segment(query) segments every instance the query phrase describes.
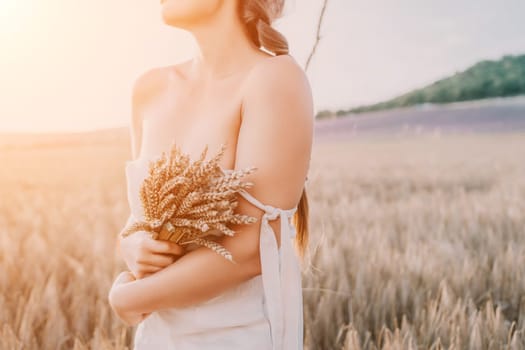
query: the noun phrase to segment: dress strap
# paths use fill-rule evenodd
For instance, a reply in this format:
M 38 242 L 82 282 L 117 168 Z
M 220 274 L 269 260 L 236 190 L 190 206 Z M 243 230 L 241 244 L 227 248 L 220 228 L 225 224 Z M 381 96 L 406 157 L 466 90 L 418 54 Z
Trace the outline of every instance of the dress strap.
M 271 330 L 272 344 L 272 350 L 303 350 L 303 303 L 300 265 L 292 244 L 292 239 L 296 234 L 295 226 L 290 223 L 290 219 L 297 210 L 297 206 L 290 209 L 284 209 L 264 204 L 245 190 L 240 190 L 240 194 L 251 203 L 264 211 L 262 218 L 259 243 L 261 263 L 261 271 L 266 308 Z M 280 231 L 281 241 L 280 248 L 278 248 L 275 233 L 269 221 L 275 219 L 280 216 Z M 223 169 L 224 173 L 230 169 Z

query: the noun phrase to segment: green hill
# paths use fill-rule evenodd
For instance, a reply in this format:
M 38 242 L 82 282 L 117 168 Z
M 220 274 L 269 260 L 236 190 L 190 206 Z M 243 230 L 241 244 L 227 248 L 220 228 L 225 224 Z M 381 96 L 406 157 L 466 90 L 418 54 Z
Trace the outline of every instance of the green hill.
M 409 106 L 426 103 L 446 103 L 495 97 L 504 97 L 525 94 L 525 55 L 514 56 L 508 55 L 498 60 L 486 60 L 479 62 L 462 72 L 458 72 L 452 76 L 437 81 L 427 86 L 407 93 L 390 100 L 371 105 L 363 106 L 346 110 L 340 110 L 335 114 L 340 115 L 351 112 L 355 113 L 399 107 Z M 327 114 L 326 110 L 319 115 Z

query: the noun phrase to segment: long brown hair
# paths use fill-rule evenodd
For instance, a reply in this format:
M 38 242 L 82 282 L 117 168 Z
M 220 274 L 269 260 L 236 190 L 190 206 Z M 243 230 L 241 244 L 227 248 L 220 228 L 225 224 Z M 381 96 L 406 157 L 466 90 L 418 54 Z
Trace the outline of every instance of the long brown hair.
M 250 37 L 256 46 L 261 47 L 277 55 L 289 54 L 289 48 L 287 40 L 281 33 L 271 26 L 272 22 L 281 16 L 285 0 L 239 0 L 239 15 Z M 304 258 L 308 245 L 309 225 L 308 221 L 309 217 L 308 197 L 304 186 L 298 205 L 297 210 L 293 217 L 293 222 L 296 229 L 296 233 L 295 244 L 301 258 Z

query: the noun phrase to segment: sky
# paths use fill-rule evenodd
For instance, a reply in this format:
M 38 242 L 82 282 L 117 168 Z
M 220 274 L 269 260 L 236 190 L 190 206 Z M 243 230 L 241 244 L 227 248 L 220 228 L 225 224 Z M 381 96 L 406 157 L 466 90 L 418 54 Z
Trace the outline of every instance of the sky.
M 130 95 L 133 82 L 143 72 L 153 67 L 168 65 L 190 58 L 195 51 L 195 44 L 190 33 L 165 25 L 161 18 L 159 1 L 89 0 L 0 0 L 0 132 L 18 131 L 43 132 L 85 131 L 104 128 L 130 126 Z M 506 54 L 525 54 L 525 0 L 329 0 L 316 54 L 306 72 L 312 87 L 315 111 L 344 109 L 384 100 L 465 69 L 482 59 L 497 59 Z M 273 24 L 288 38 L 291 54 L 303 66 L 312 47 L 322 0 L 291 0 L 288 5 L 285 15 Z

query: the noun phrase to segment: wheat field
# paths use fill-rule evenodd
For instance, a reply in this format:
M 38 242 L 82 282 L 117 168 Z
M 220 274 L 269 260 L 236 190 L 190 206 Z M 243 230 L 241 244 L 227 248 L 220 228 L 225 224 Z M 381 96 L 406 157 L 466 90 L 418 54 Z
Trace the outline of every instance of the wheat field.
M 307 188 L 310 206 L 310 247 L 303 273 L 306 349 L 525 349 L 525 133 L 503 134 L 356 137 L 347 141 L 315 143 Z M 115 249 L 116 235 L 128 216 L 123 162 L 130 157 L 128 138 L 107 136 L 99 140 L 93 135 L 89 142 L 75 142 L 74 137 L 62 143 L 23 144 L 18 146 L 0 145 L 0 341 L 0 349 L 130 349 L 134 329 L 125 326 L 114 316 L 107 303 L 107 294 L 114 277 L 124 266 Z

